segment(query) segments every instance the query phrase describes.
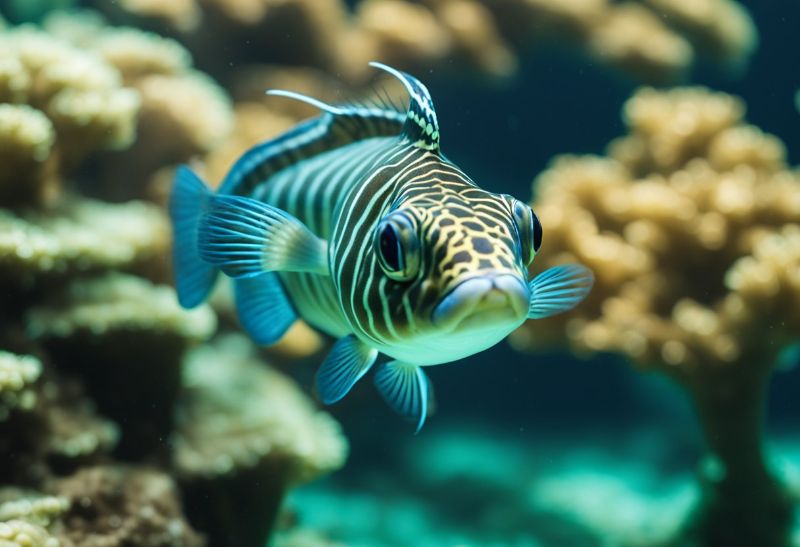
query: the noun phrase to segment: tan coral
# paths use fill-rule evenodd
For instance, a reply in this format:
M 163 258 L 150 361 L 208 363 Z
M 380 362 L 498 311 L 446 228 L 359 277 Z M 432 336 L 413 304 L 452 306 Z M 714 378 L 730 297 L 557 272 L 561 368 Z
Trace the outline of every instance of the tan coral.
M 115 424 L 97 414 L 92 403 L 84 395 L 81 384 L 76 379 L 44 366 L 37 357 L 3 353 L 4 370 L 0 372 L 8 381 L 0 392 L 0 409 L 5 414 L 0 422 L 5 449 L 14 455 L 0 471 L 3 480 L 25 483 L 41 480 L 48 472 L 48 465 L 56 462 L 60 465 L 72 465 L 78 462 L 87 462 L 108 455 L 116 445 L 119 438 L 119 429 Z M 17 375 L 5 365 L 17 362 Z M 8 388 L 8 383 L 13 384 L 11 392 Z M 21 383 L 25 386 L 14 391 Z M 0 505 L 4 498 L 0 495 Z
M 732 543 L 731 533 L 751 544 L 775 544 L 788 527 L 787 499 L 764 460 L 761 439 L 765 386 L 781 351 L 795 342 L 800 326 L 800 231 L 800 177 L 786 167 L 784 147 L 778 139 L 742 122 L 744 107 L 740 99 L 698 88 L 666 91 L 641 90 L 627 102 L 624 113 L 631 133 L 610 145 L 611 158 L 563 157 L 537 178 L 535 203 L 544 227 L 544 243 L 534 265 L 535 271 L 559 262 L 578 260 L 593 268 L 598 282 L 586 302 L 572 313 L 533 323 L 514 334 L 513 341 L 520 348 L 564 343 L 580 351 L 608 351 L 621 353 L 638 366 L 664 373 L 679 382 L 691 395 L 713 459 L 727 471 L 723 478 L 707 478 L 707 498 L 691 534 L 713 544 Z M 738 525 L 721 529 L 706 524 L 720 517 Z
M 139 105 L 137 92 L 124 87 L 118 71 L 95 55 L 72 46 L 68 43 L 31 27 L 22 26 L 0 33 L 0 102 L 23 103 L 44 113 L 50 121 L 55 132 L 55 149 L 59 152 L 58 159 L 65 170 L 74 167 L 86 154 L 99 149 L 119 149 L 130 145 L 134 137 L 135 123 Z M 38 162 L 46 160 L 46 150 L 39 148 Z M 46 136 L 43 142 L 52 139 Z
M 68 500 L 60 497 L 43 495 L 45 494 L 6 487 L 0 490 L 0 547 L 62 547 L 52 530 L 53 526 L 60 518 L 69 506 Z
M 145 331 L 155 337 L 167 335 L 183 339 L 199 341 L 209 337 L 216 325 L 215 316 L 206 306 L 187 311 L 178 306 L 173 289 L 165 286 L 155 286 L 142 278 L 114 273 L 98 279 L 79 279 L 69 285 L 65 301 L 60 306 L 32 308 L 27 315 L 28 334 L 34 338 L 67 338 L 79 333 L 86 333 L 94 337 L 99 337 L 115 331 Z
M 55 130 L 51 121 L 42 112 L 27 105 L 0 104 L 0 163 L 4 167 L 0 175 L 0 202 L 7 206 L 25 203 L 41 203 L 51 198 L 56 188 L 54 178 L 48 173 L 49 169 L 52 149 L 55 141 Z
M 69 502 L 65 498 L 29 492 L 9 487 L 0 489 L 0 521 L 19 520 L 23 519 L 29 522 L 43 526 L 49 526 L 69 508 Z
M 673 82 L 685 77 L 697 57 L 708 57 L 733 67 L 745 67 L 759 38 L 747 10 L 733 0 L 649 0 L 642 2 L 614 2 L 610 0 L 366 0 L 358 4 L 353 17 L 346 19 L 342 0 L 252 0 L 179 2 L 174 13 L 155 13 L 146 0 L 130 0 L 121 7 L 135 13 L 158 16 L 182 29 L 191 21 L 193 32 L 203 29 L 216 35 L 229 35 L 254 47 L 273 52 L 272 62 L 314 66 L 343 75 L 350 83 L 363 83 L 370 75 L 366 62 L 380 60 L 407 70 L 450 69 L 455 63 L 493 79 L 505 79 L 516 71 L 518 56 L 546 41 L 580 50 L 643 81 L 655 83 Z M 291 40 L 282 41 L 275 28 L 290 30 Z M 203 56 L 209 53 L 199 43 L 192 50 Z
M 290 379 L 266 366 L 255 357 L 252 344 L 243 336 L 229 335 L 212 344 L 195 349 L 188 357 L 184 370 L 183 390 L 178 408 L 177 429 L 172 439 L 176 471 L 186 484 L 188 505 L 213 531 L 225 530 L 218 523 L 227 514 L 231 519 L 225 539 L 235 544 L 248 545 L 263 544 L 287 488 L 340 468 L 346 456 L 347 444 L 339 426 L 327 413 L 319 411 Z M 259 523 L 250 522 L 249 514 L 259 514 Z M 214 544 L 224 539 L 212 536 L 209 541 Z M 209 503 L 211 491 L 215 494 Z
M 37 411 L 37 417 L 46 433 L 39 439 L 41 443 L 37 448 L 39 456 L 70 461 L 88 461 L 108 455 L 118 444 L 121 433 L 119 426 L 113 422 L 97 414 L 94 403 L 86 397 L 80 384 L 73 379 L 51 375 L 41 384 L 39 399 L 41 404 Z
M 19 216 L 0 208 L 0 269 L 3 277 L 28 285 L 43 277 L 52 277 L 76 272 L 112 269 L 137 269 L 163 257 L 169 244 L 169 231 L 164 214 L 154 206 L 139 202 L 131 202 L 124 204 L 111 204 L 73 197 L 61 201 L 54 209 L 44 212 L 27 212 Z
M 60 547 L 61 545 L 57 538 L 50 533 L 43 527 L 20 520 L 11 520 L 6 522 L 0 522 L 0 547 Z
M 650 5 L 657 15 L 666 19 L 677 28 L 685 33 L 696 46 L 710 57 L 716 58 L 734 66 L 749 58 L 757 46 L 758 36 L 755 26 L 749 15 L 741 5 L 731 0 L 646 0 L 646 4 Z
M 695 58 L 692 49 L 686 40 L 673 32 L 654 14 L 642 6 L 628 3 L 609 10 L 595 25 L 591 30 L 587 42 L 589 51 L 596 57 L 610 64 L 642 78 L 646 81 L 668 81 L 681 78 Z
M 233 475 L 257 466 L 288 465 L 287 473 L 284 477 L 289 483 L 304 482 L 340 467 L 344 462 L 348 446 L 337 423 L 326 413 L 316 410 L 313 405 L 289 379 L 259 362 L 252 353 L 252 346 L 243 337 L 229 335 L 212 346 L 197 348 L 189 357 L 184 374 L 184 393 L 179 410 L 178 431 L 175 440 L 175 463 L 183 475 L 211 477 Z
M 176 486 L 172 479 L 165 473 L 143 467 L 136 468 L 119 465 L 105 465 L 85 468 L 68 477 L 54 480 L 48 484 L 47 489 L 70 502 L 55 535 L 64 547 L 111 547 L 128 545 L 201 547 L 205 542 L 186 520 Z
M 61 368 L 82 376 L 87 391 L 102 414 L 127 426 L 120 438 L 119 451 L 133 457 L 139 457 L 159 448 L 172 428 L 171 408 L 180 388 L 180 364 L 182 355 L 189 346 L 207 338 L 216 329 L 216 317 L 207 305 L 188 311 L 181 308 L 171 287 L 155 285 L 145 279 L 118 273 L 112 273 L 98 278 L 84 277 L 74 280 L 63 289 L 52 294 L 48 303 L 29 309 L 24 317 L 28 336 L 57 356 Z M 84 446 L 74 439 L 70 443 L 77 448 Z
M 29 410 L 33 408 L 37 399 L 33 384 L 38 380 L 42 370 L 41 361 L 32 356 L 17 355 L 0 350 L 0 421 L 7 419 L 9 412 L 16 409 Z
M 137 29 L 108 26 L 86 11 L 75 14 L 53 14 L 45 23 L 48 30 L 95 54 L 119 72 L 124 83 L 137 91 L 141 101 L 141 109 L 138 121 L 138 138 L 134 147 L 124 158 L 114 158 L 115 173 L 125 172 L 132 180 L 123 182 L 124 186 L 138 187 L 157 169 L 165 165 L 186 161 L 198 154 L 206 154 L 228 137 L 233 126 L 232 104 L 223 90 L 208 76 L 192 68 L 192 59 L 188 51 L 176 41 Z
M 165 21 L 176 28 L 181 31 L 190 31 L 198 26 L 200 22 L 202 13 L 195 0 L 173 0 L 169 2 L 165 2 L 161 0 L 121 0 L 120 5 L 126 10 L 144 17 L 149 17 Z

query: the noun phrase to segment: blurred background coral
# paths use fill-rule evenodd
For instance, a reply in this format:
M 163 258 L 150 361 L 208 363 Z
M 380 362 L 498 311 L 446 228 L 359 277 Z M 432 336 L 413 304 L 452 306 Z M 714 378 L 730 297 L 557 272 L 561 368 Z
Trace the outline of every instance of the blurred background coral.
M 747 0 L 0 0 L 0 545 L 39 546 L 477 546 L 625 546 L 800 547 L 800 170 L 800 66 L 800 3 Z M 238 328 L 229 286 L 220 286 L 209 303 L 189 312 L 179 307 L 171 287 L 170 232 L 164 209 L 176 165 L 189 163 L 216 185 L 244 150 L 317 113 L 310 106 L 263 95 L 269 87 L 301 92 L 332 103 L 370 98 L 377 90 L 403 102 L 403 90 L 368 67 L 373 59 L 411 72 L 427 84 L 438 108 L 444 152 L 486 189 L 530 200 L 544 227 L 544 244 L 530 271 L 577 259 L 594 269 L 598 282 L 586 302 L 568 315 L 526 324 L 502 345 L 430 374 L 437 387 L 437 411 L 421 434 L 387 410 L 368 381 L 335 407 L 321 408 L 311 388 L 314 371 L 330 341 L 299 322 L 275 348 L 256 348 Z

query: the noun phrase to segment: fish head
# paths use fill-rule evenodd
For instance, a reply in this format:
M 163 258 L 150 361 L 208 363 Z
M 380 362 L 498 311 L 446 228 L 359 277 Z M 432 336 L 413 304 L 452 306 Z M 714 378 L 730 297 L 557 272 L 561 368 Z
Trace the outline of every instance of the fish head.
M 388 308 L 398 342 L 423 347 L 422 340 L 433 340 L 432 351 L 452 344 L 459 347 L 449 350 L 448 357 L 464 350 L 464 356 L 493 345 L 521 324 L 527 317 L 531 297 L 528 285 L 528 267 L 541 243 L 542 229 L 537 217 L 527 205 L 509 196 L 491 193 L 468 185 L 461 190 L 403 200 L 390 209 L 376 225 L 372 249 L 379 269 L 375 274 L 384 277 L 382 297 Z

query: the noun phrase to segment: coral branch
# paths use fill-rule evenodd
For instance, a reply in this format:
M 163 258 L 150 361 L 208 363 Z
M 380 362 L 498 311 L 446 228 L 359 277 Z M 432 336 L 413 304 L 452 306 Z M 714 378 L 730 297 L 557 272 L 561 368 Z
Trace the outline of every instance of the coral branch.
M 742 122 L 745 107 L 739 99 L 697 87 L 661 92 L 644 88 L 627 101 L 623 114 L 631 132 L 609 145 L 610 158 L 561 157 L 536 180 L 536 207 L 546 231 L 543 246 L 536 260 L 536 270 L 567 260 L 583 261 L 595 271 L 598 283 L 586 303 L 574 312 L 523 328 L 512 339 L 518 347 L 531 348 L 563 342 L 580 351 L 613 351 L 627 356 L 636 366 L 669 375 L 687 390 L 697 410 L 717 476 L 704 481 L 706 496 L 688 533 L 702 540 L 705 545 L 785 545 L 791 513 L 790 502 L 769 471 L 762 445 L 766 383 L 782 350 L 795 343 L 800 324 L 800 178 L 785 166 L 784 148 L 778 139 Z

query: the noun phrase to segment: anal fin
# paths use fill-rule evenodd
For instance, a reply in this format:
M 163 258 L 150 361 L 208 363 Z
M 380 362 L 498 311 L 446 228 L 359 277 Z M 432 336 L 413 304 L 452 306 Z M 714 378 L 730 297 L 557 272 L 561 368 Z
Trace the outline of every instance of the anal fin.
M 375 384 L 381 394 L 391 408 L 406 418 L 416 421 L 416 432 L 420 431 L 428 414 L 429 407 L 428 402 L 432 392 L 431 384 L 421 367 L 396 361 L 392 361 L 382 365 L 375 374 Z
M 331 404 L 341 400 L 370 368 L 377 358 L 378 351 L 366 345 L 353 335 L 351 334 L 338 340 L 321 366 L 317 374 L 316 381 L 317 391 L 324 404 Z
M 260 345 L 272 345 L 280 339 L 297 319 L 297 315 L 286 295 L 276 273 L 266 272 L 256 276 L 241 278 L 233 280 L 236 308 L 240 323 L 254 341 Z

